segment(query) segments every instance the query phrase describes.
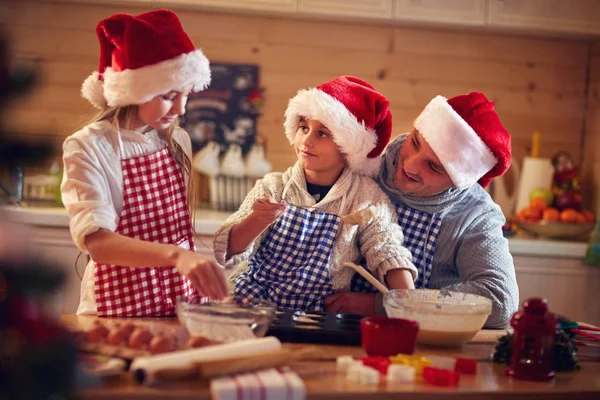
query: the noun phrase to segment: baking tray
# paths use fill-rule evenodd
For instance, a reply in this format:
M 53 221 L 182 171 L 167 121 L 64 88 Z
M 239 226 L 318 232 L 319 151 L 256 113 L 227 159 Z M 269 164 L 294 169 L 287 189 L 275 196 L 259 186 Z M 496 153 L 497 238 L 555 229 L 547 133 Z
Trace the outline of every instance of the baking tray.
M 354 346 L 361 345 L 360 321 L 364 316 L 352 314 L 333 313 L 323 312 L 308 312 L 289 310 L 278 310 L 275 317 L 270 326 L 267 335 L 274 336 L 283 342 L 342 345 Z

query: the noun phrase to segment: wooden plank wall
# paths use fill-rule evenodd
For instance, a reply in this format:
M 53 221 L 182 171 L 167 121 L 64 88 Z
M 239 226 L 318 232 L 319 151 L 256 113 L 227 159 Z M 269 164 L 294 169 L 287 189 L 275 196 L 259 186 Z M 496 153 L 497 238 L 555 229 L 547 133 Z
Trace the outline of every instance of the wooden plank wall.
M 587 199 L 596 199 L 596 202 L 600 201 L 600 161 L 600 127 L 600 42 L 596 42 L 592 47 L 590 60 L 588 92 L 585 123 L 585 148 L 583 164 L 585 180 L 589 185 L 586 191 Z M 596 210 L 596 204 L 591 204 L 591 209 Z
M 480 89 L 494 102 L 503 122 L 513 136 L 513 153 L 518 161 L 526 154 L 532 132 L 537 129 L 543 133 L 541 156 L 550 156 L 558 150 L 567 150 L 580 160 L 583 134 L 583 110 L 585 102 L 585 78 L 589 44 L 582 40 L 540 38 L 468 31 L 460 32 L 324 21 L 313 21 L 178 10 L 182 23 L 196 45 L 202 48 L 211 61 L 260 64 L 266 98 L 265 111 L 259 121 L 259 133 L 269 138 L 267 155 L 276 170 L 284 170 L 296 160 L 283 134 L 282 121 L 287 101 L 298 89 L 316 85 L 341 74 L 353 74 L 364 78 L 390 98 L 394 120 L 394 135 L 407 131 L 416 115 L 431 98 L 438 94 L 449 96 Z M 39 61 L 44 81 L 29 97 L 15 103 L 7 115 L 7 125 L 24 136 L 51 135 L 58 143 L 83 124 L 93 113 L 93 108 L 79 95 L 81 82 L 97 67 L 99 50 L 93 27 L 99 20 L 116 12 L 138 13 L 144 9 L 28 0 L 11 2 L 6 23 L 12 36 L 14 50 L 19 60 Z

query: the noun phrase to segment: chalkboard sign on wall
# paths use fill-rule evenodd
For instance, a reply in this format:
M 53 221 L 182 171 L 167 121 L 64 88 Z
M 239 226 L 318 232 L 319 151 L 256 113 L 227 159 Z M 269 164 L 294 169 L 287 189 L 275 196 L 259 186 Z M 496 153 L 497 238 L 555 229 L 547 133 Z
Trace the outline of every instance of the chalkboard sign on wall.
M 203 91 L 191 94 L 186 105 L 186 114 L 182 118 L 181 125 L 191 136 L 193 150 L 198 151 L 210 141 L 215 141 L 220 144 L 222 152 L 226 150 L 233 143 L 239 144 L 242 148 L 242 153 L 246 154 L 255 141 L 256 135 L 256 125 L 261 99 L 259 83 L 259 66 L 255 65 L 220 63 L 211 63 L 211 69 L 212 79 L 209 88 Z

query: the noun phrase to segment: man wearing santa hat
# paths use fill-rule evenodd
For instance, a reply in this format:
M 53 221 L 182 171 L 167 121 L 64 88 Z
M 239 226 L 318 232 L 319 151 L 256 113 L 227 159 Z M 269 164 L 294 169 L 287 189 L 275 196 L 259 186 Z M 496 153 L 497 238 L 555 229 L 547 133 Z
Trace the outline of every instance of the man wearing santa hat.
M 487 327 L 501 328 L 507 325 L 512 315 L 518 308 L 518 290 L 512 257 L 502 231 L 505 219 L 500 209 L 484 189 L 495 177 L 503 175 L 509 168 L 511 161 L 511 137 L 503 127 L 492 103 L 482 93 L 473 92 L 447 99 L 439 95 L 432 100 L 415 120 L 412 132 L 399 136 L 387 146 L 378 181 L 396 207 L 405 236 L 405 245 L 413 253 L 413 261 L 419 272 L 416 288 L 444 289 L 481 295 L 493 301 L 492 312 L 486 323 Z M 352 292 L 339 293 L 329 296 L 325 302 L 327 311 L 367 314 L 385 314 L 382 304 L 382 295 L 373 293 L 354 293 L 374 291 L 358 274 L 353 281 Z

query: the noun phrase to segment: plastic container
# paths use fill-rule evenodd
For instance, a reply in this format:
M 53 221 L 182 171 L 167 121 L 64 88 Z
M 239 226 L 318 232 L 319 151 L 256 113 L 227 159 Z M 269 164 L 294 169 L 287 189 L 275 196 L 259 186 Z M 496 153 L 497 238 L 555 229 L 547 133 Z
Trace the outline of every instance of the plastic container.
M 382 316 L 363 318 L 360 323 L 361 327 L 361 336 L 362 346 L 369 356 L 382 356 L 387 357 L 402 353 L 403 354 L 413 354 L 416 345 L 416 341 L 419 325 L 417 322 L 404 319 L 392 318 Z
M 477 332 L 481 329 L 491 312 L 492 302 L 484 297 L 471 294 L 441 290 L 418 289 L 414 290 L 399 289 L 401 290 L 391 290 L 384 295 L 384 306 L 389 317 L 413 320 L 419 322 L 419 331 L 416 343 L 437 347 L 460 347 L 474 337 Z

